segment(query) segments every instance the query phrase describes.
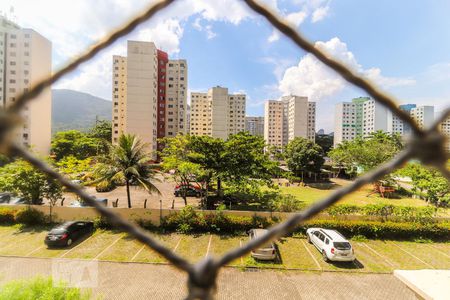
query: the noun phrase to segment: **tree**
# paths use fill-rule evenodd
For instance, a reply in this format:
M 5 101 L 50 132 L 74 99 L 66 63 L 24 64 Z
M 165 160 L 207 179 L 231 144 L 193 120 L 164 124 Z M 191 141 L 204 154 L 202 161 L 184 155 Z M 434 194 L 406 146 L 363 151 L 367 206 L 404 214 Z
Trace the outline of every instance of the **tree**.
M 324 153 L 326 156 L 331 149 L 333 145 L 333 136 L 326 134 L 316 134 L 315 137 L 315 143 L 319 145 L 322 149 Z
M 224 152 L 222 156 L 224 168 L 221 173 L 224 178 L 227 182 L 239 185 L 252 184 L 250 185 L 270 184 L 272 183 L 271 179 L 277 168 L 278 163 L 270 160 L 269 154 L 264 151 L 265 146 L 265 142 L 263 138 L 259 136 L 255 136 L 251 135 L 247 132 L 242 132 L 230 136 L 224 145 Z
M 416 162 L 408 164 L 403 168 L 397 171 L 396 174 L 404 176 L 410 177 L 412 181 L 413 189 L 419 192 L 426 197 L 427 201 L 428 201 L 437 205 L 445 204 L 446 205 L 450 204 L 450 184 L 444 176 L 437 170 L 425 167 L 420 164 Z
M 48 178 L 44 187 L 43 192 L 44 196 L 49 202 L 49 214 L 50 222 L 52 222 L 53 214 L 53 208 L 56 204 L 58 200 L 62 199 L 63 194 L 62 191 L 62 186 L 58 181 Z
M 303 173 L 306 172 L 319 173 L 324 161 L 323 155 L 323 151 L 321 147 L 310 140 L 300 137 L 296 137 L 287 144 L 285 152 L 285 157 L 288 168 L 294 173 L 294 175 L 303 177 Z
M 104 145 L 96 138 L 91 137 L 79 131 L 75 130 L 65 131 L 56 133 L 52 141 L 51 146 L 51 151 L 55 157 L 56 160 L 60 160 L 64 157 L 72 155 L 79 159 L 85 159 L 89 157 L 98 155 L 104 152 Z
M 190 143 L 191 143 L 191 136 L 178 134 L 176 137 L 170 138 L 165 138 L 160 141 L 164 144 L 164 148 L 161 153 L 162 161 L 161 165 L 164 171 L 169 172 L 173 172 L 172 175 L 174 180 L 181 188 L 181 195 L 184 201 L 185 205 L 187 205 L 187 187 L 189 187 L 191 180 L 203 177 L 204 173 L 199 164 L 190 161 L 189 158 L 192 151 Z
M 389 134 L 379 131 L 372 134 L 366 138 L 358 137 L 351 141 L 345 141 L 329 152 L 329 155 L 334 165 L 346 169 L 348 173 L 356 174 L 358 168 L 360 168 L 364 173 L 387 161 L 394 157 L 403 147 L 401 140 L 398 134 Z
M 226 163 L 223 156 L 224 154 L 225 143 L 222 139 L 205 136 L 191 136 L 189 159 L 191 162 L 199 164 L 205 173 L 205 180 L 207 189 L 209 189 L 212 180 L 216 178 L 217 184 L 217 195 L 220 196 L 222 188 L 221 183 L 221 178 L 222 172 L 226 167 Z
M 65 174 L 72 179 L 80 178 L 92 169 L 92 158 L 87 158 L 81 160 L 72 155 L 63 158 L 56 163 L 57 168 L 60 172 Z
M 111 121 L 103 120 L 96 120 L 96 122 L 94 126 L 90 129 L 89 133 L 88 133 L 90 137 L 95 138 L 102 140 L 104 140 L 110 143 L 111 143 L 112 139 L 112 126 Z
M 41 204 L 44 198 L 52 197 L 52 198 L 56 197 L 62 193 L 62 189 L 61 185 L 56 184 L 54 180 L 48 177 L 28 163 L 23 160 L 17 160 L 1 168 L 0 169 L 0 190 L 11 192 L 25 199 L 30 204 Z
M 110 146 L 110 150 L 108 154 L 98 158 L 98 163 L 94 171 L 96 179 L 95 182 L 99 182 L 106 181 L 110 183 L 115 182 L 124 182 L 126 185 L 128 207 L 131 208 L 130 185 L 135 184 L 147 190 L 149 193 L 154 192 L 160 193 L 154 184 L 149 179 L 154 178 L 155 172 L 153 168 L 149 164 L 150 158 L 148 154 L 145 150 L 146 144 L 141 141 L 134 135 L 127 134 L 119 136 L 118 145 Z

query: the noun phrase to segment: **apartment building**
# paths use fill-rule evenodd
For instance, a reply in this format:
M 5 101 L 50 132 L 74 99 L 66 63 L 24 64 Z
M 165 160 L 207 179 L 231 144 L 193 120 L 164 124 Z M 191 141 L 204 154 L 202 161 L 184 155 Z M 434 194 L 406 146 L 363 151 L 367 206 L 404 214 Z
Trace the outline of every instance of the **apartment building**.
M 357 123 L 356 108 L 356 104 L 352 102 L 342 102 L 335 105 L 335 116 L 334 123 L 335 121 L 334 130 L 334 147 L 335 147 L 344 141 L 350 141 L 357 137 Z
M 368 97 L 356 97 L 358 98 L 353 98 L 351 102 L 354 104 L 355 108 L 356 123 L 355 124 L 356 132 L 356 136 L 362 136 L 363 134 L 363 117 L 364 103 L 371 99 Z
M 0 108 L 5 109 L 16 101 L 17 97 L 30 89 L 31 85 L 50 75 L 52 66 L 51 61 L 52 46 L 50 41 L 32 29 L 22 28 L 13 22 L 0 15 Z M 26 106 L 21 113 L 24 122 L 22 126 L 15 131 L 15 136 L 16 142 L 26 147 L 30 147 L 35 151 L 43 155 L 49 154 L 51 141 L 51 107 L 52 97 L 50 88 L 46 88 L 43 92 Z
M 190 120 L 190 134 L 195 135 L 205 135 L 223 139 L 227 139 L 229 135 L 238 133 L 245 130 L 245 121 L 246 95 L 242 94 L 229 94 L 227 88 L 218 86 L 210 89 L 205 93 L 191 92 Z
M 188 80 L 187 67 L 187 61 L 183 59 L 178 60 L 169 60 L 166 66 L 166 93 L 165 136 L 168 137 L 173 137 L 179 133 L 186 134 L 187 132 L 187 84 Z
M 411 116 L 415 122 L 419 125 L 419 127 L 423 129 L 428 128 L 433 124 L 434 120 L 434 106 L 417 106 L 419 107 L 412 108 L 411 111 Z
M 445 150 L 448 152 L 450 152 L 450 118 L 448 118 L 440 124 L 439 128 L 443 134 L 444 133 L 447 137 L 447 140 L 445 146 Z
M 117 143 L 119 136 L 124 133 L 135 134 L 144 142 L 148 144 L 148 150 L 152 152 L 155 159 L 156 150 L 161 150 L 161 145 L 157 143 L 159 138 L 174 136 L 180 132 L 186 133 L 187 71 L 187 60 L 170 60 L 167 53 L 156 48 L 154 42 L 127 41 L 127 57 L 119 56 L 113 56 L 113 104 L 112 109 L 113 123 L 112 142 Z
M 364 102 L 363 105 L 363 136 L 366 137 L 372 133 L 380 130 L 386 132 L 388 129 L 388 108 L 387 108 L 374 100 L 371 99 Z
M 267 144 L 281 148 L 296 137 L 303 137 L 315 141 L 315 121 L 316 107 L 314 102 L 309 102 L 307 97 L 293 96 L 283 96 L 280 100 L 268 100 L 265 104 L 264 129 L 264 137 Z
M 264 134 L 264 117 L 262 116 L 246 116 L 245 119 L 245 130 L 249 132 L 251 135 L 258 136 L 263 136 Z
M 411 111 L 412 109 L 417 107 L 416 104 L 403 104 L 398 107 L 409 115 L 411 115 Z M 403 124 L 403 135 L 409 135 L 411 132 L 411 128 L 408 124 L 404 123 Z

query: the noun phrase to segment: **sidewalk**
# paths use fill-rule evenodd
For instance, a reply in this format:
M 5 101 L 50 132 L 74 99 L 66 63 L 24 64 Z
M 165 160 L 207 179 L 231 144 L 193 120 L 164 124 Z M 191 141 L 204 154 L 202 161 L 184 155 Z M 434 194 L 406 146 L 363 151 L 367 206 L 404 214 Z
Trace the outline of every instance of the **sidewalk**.
M 417 299 L 414 293 L 392 275 L 380 274 L 356 274 L 327 272 L 321 273 L 284 272 L 274 271 L 241 271 L 237 269 L 224 268 L 219 275 L 217 299 L 360 299 Z M 93 289 L 94 294 L 101 294 L 106 299 L 183 299 L 186 295 L 186 275 L 167 265 L 159 265 L 127 263 L 98 262 L 98 286 Z M 0 285 L 12 279 L 32 277 L 38 275 L 50 276 L 52 272 L 52 259 L 0 257 Z

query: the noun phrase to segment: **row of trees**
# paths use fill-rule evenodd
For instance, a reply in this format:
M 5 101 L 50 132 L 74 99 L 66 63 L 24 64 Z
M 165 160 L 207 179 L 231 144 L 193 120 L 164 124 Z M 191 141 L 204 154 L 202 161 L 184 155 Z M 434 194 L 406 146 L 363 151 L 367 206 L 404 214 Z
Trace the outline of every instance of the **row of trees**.
M 242 190 L 252 187 L 256 187 L 264 185 L 271 185 L 271 179 L 277 168 L 277 163 L 271 160 L 268 153 L 264 152 L 265 142 L 261 137 L 253 136 L 245 132 L 230 136 L 226 141 L 221 139 L 204 136 L 179 135 L 173 138 L 166 138 L 161 141 L 166 145 L 160 154 L 162 161 L 161 165 L 164 171 L 172 172 L 174 180 L 181 186 L 187 186 L 193 181 L 197 182 L 205 192 L 210 190 L 213 184 L 216 183 L 216 197 L 221 197 L 223 193 L 223 184 L 236 190 Z M 214 198 L 209 197 L 207 192 L 203 196 L 204 205 L 211 209 L 214 205 Z M 183 197 L 186 204 L 186 197 L 184 193 Z

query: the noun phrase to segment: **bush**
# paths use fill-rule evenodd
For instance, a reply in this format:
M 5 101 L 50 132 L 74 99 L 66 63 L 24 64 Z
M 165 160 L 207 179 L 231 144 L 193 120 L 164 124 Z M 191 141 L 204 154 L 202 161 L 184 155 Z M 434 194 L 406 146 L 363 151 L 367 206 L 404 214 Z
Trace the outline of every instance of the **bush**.
M 267 228 L 274 224 L 276 220 L 255 216 L 250 217 L 230 216 L 225 215 L 221 210 L 216 214 L 205 214 L 196 212 L 192 206 L 186 206 L 178 213 L 171 214 L 163 219 L 160 228 L 166 231 L 175 231 L 183 233 L 218 232 L 229 233 L 234 233 L 246 231 L 252 228 Z
M 12 224 L 15 222 L 15 218 L 14 211 L 10 209 L 6 208 L 0 208 L 0 224 Z
M 15 217 L 15 221 L 22 224 L 29 225 L 42 225 L 46 224 L 47 219 L 44 213 L 35 209 L 31 208 L 26 208 L 20 210 L 16 212 Z
M 347 215 L 352 214 L 359 213 L 361 209 L 361 207 L 354 205 L 343 204 L 341 205 L 335 205 L 328 208 L 326 210 L 327 213 L 332 216 L 336 216 Z
M 100 193 L 103 192 L 107 192 L 111 191 L 116 187 L 114 183 L 105 180 L 103 181 L 102 181 L 96 185 L 96 191 Z
M 450 238 L 450 223 L 439 223 L 425 224 L 398 222 L 360 221 L 348 221 L 326 220 L 318 220 L 316 221 L 310 221 L 298 227 L 297 230 L 303 231 L 310 227 L 322 227 L 334 229 L 345 235 L 346 237 L 363 236 L 368 238 L 389 239 L 420 239 L 449 240 Z
M 0 300 L 12 300 L 35 299 L 55 299 L 78 300 L 87 300 L 91 298 L 89 291 L 82 291 L 78 288 L 67 287 L 67 284 L 61 282 L 59 283 L 53 282 L 52 278 L 37 277 L 32 279 L 16 280 L 5 284 L 0 291 Z
M 384 204 L 374 204 L 363 206 L 349 205 L 345 204 L 332 206 L 325 211 L 332 216 L 355 215 L 359 214 L 369 216 L 381 217 L 382 220 L 386 220 L 390 217 L 396 217 L 398 221 L 408 222 L 427 223 L 433 222 L 433 218 L 437 212 L 437 208 L 432 206 L 420 207 L 398 206 L 388 204 Z
M 94 228 L 97 229 L 112 229 L 113 227 L 113 226 L 106 218 L 101 216 L 102 217 L 97 217 L 93 220 Z
M 279 195 L 273 200 L 272 205 L 272 206 L 275 211 L 284 212 L 293 212 L 301 210 L 305 205 L 293 195 Z

